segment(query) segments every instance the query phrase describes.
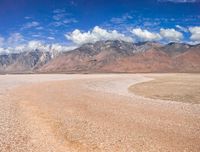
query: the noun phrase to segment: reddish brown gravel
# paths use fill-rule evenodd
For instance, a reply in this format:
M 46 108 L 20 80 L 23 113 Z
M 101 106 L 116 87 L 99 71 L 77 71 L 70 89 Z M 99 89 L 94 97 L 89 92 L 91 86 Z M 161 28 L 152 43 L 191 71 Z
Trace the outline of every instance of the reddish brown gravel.
M 81 151 L 130 152 L 200 152 L 200 104 L 194 104 L 171 101 L 165 101 L 157 99 L 149 99 L 135 95 L 127 90 L 129 86 L 142 82 L 152 80 L 152 77 L 158 77 L 167 76 L 167 74 L 101 74 L 97 75 L 8 75 L 0 76 L 0 151 L 5 152 L 42 152 L 46 151 L 51 152 Z

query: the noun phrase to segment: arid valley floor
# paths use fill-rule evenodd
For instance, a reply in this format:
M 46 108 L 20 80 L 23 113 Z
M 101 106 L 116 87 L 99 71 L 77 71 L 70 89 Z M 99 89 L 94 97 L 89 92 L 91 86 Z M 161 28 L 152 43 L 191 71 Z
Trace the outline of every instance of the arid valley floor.
M 0 152 L 68 152 L 85 151 L 128 152 L 200 152 L 200 74 L 91 74 L 85 75 L 46 74 L 42 75 L 0 75 Z

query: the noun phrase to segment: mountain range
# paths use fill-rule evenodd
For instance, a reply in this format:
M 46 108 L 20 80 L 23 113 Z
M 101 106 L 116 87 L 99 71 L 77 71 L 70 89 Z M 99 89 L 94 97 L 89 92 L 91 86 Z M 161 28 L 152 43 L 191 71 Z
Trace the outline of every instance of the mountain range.
M 6 54 L 0 55 L 0 73 L 31 73 L 35 71 L 35 70 L 39 68 L 43 65 L 45 64 L 52 59 L 51 54 L 52 53 L 38 50 L 34 50 L 32 51 L 17 53 Z
M 176 43 L 162 44 L 154 42 L 149 42 L 133 43 L 116 40 L 108 40 L 106 41 L 99 41 L 95 43 L 91 43 L 85 44 L 73 50 L 65 52 L 61 52 L 55 56 L 52 55 L 51 52 L 47 52 L 42 50 L 36 50 L 18 53 L 0 55 L 0 73 L 109 73 L 114 72 L 125 73 L 148 72 L 200 72 L 200 45 L 192 45 L 181 43 Z

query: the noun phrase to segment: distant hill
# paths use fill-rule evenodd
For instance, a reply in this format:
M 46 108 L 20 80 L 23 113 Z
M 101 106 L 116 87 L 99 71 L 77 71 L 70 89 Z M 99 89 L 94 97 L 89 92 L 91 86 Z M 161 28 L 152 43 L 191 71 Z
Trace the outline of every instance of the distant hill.
M 191 45 L 179 43 L 170 43 L 166 45 L 162 45 L 158 43 L 153 42 L 135 43 L 130 43 L 122 41 L 101 41 L 93 44 L 85 44 L 78 48 L 70 52 L 66 52 L 50 61 L 39 69 L 40 72 L 57 72 L 76 73 L 83 72 L 87 73 L 102 72 L 200 72 L 200 45 Z
M 91 43 L 85 44 L 74 50 L 66 52 L 62 52 L 53 58 L 50 52 L 44 52 L 41 50 L 37 50 L 29 52 L 26 52 L 15 54 L 0 55 L 0 73 L 24 73 L 28 72 L 51 73 L 90 73 L 129 72 L 195 72 L 200 72 L 200 45 L 192 45 L 181 43 L 171 43 L 164 45 L 154 42 L 131 43 L 117 40 L 115 41 L 107 40 L 109 41 L 99 41 L 93 44 Z

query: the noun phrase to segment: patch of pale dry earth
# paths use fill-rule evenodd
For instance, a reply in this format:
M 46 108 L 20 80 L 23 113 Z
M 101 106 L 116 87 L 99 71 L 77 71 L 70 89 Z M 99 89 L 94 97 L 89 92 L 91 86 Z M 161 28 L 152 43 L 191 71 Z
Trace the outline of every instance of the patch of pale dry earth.
M 156 77 L 169 76 L 166 74 L 105 74 L 83 75 L 62 75 L 10 75 L 0 76 L 1 83 L 0 90 L 1 96 L 0 107 L 0 151 L 13 151 L 17 152 L 30 151 L 57 151 L 61 152 L 70 151 L 118 151 L 139 152 L 137 151 L 152 152 L 176 152 L 180 151 L 191 152 L 200 152 L 200 105 L 194 104 L 171 101 L 165 101 L 158 99 L 151 99 L 133 94 L 128 89 L 131 85 L 149 81 Z

